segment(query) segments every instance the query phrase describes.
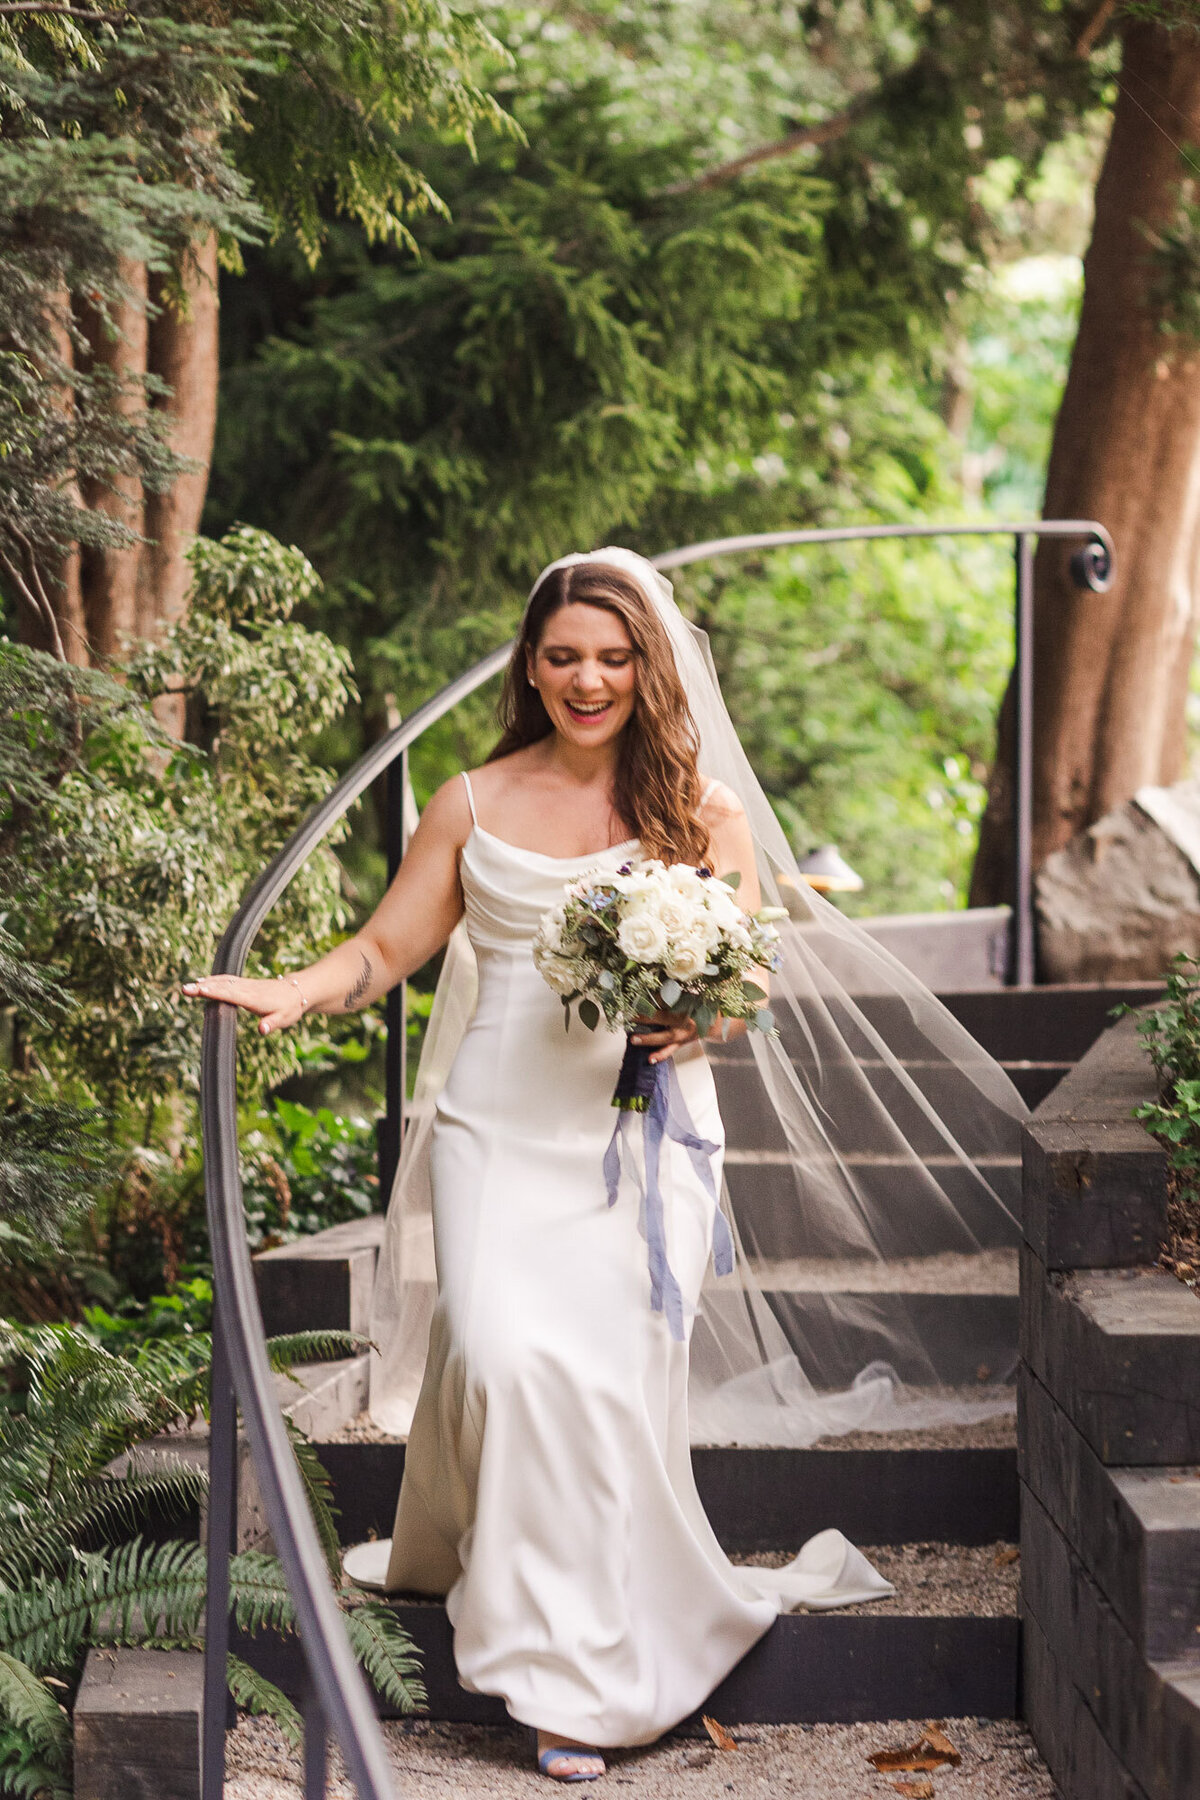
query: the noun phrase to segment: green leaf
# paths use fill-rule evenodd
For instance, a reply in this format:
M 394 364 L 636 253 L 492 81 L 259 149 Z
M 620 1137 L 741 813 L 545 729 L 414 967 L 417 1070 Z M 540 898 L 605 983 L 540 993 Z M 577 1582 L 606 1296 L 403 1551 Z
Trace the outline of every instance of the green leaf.
M 679 982 L 672 978 L 668 978 L 662 982 L 659 992 L 664 1005 L 667 1009 L 671 1009 L 680 998 L 683 990 Z
M 600 1011 L 595 1002 L 590 999 L 585 999 L 579 1002 L 578 1010 L 581 1023 L 590 1031 L 595 1031 L 600 1021 Z
M 767 1000 L 768 994 L 762 987 L 751 981 L 743 981 L 742 986 L 743 994 L 749 1002 L 763 1002 Z
M 303 1721 L 297 1708 L 278 1687 L 231 1653 L 227 1658 L 227 1682 L 231 1695 L 238 1706 L 255 1716 L 266 1715 L 275 1721 L 293 1750 L 299 1751 L 303 1744 Z
M 736 892 L 739 889 L 742 881 L 742 876 L 740 871 L 734 870 L 721 875 L 720 879 L 727 886 Z

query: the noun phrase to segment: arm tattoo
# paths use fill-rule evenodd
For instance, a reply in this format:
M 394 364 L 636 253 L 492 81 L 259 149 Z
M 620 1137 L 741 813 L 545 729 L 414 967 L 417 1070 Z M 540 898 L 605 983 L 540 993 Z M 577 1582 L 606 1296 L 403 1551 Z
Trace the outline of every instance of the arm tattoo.
M 344 997 L 343 1006 L 346 1011 L 354 1010 L 363 1000 L 370 986 L 373 975 L 372 964 L 366 953 L 359 949 L 363 965 L 362 971 Z

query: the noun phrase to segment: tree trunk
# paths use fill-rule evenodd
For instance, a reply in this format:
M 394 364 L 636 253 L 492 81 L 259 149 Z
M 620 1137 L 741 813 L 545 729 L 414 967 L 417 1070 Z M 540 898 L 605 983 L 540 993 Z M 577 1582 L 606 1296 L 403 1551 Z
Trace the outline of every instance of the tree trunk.
M 1177 145 L 1200 142 L 1200 33 L 1135 22 L 1125 30 L 1123 65 L 1112 133 L 1097 189 L 1093 237 L 1085 262 L 1084 298 L 1069 377 L 1053 435 L 1044 516 L 1095 518 L 1111 531 L 1117 552 L 1116 580 L 1105 596 L 1082 591 L 1073 585 L 1068 566 L 1074 545 L 1046 539 L 1035 558 L 1033 869 L 1090 823 L 1147 784 L 1170 783 L 1182 773 L 1185 748 L 1185 702 L 1196 624 L 1200 545 L 1200 346 L 1160 330 L 1163 307 L 1147 235 L 1171 222 L 1177 212 L 1184 169 Z M 1013 694 L 1010 686 L 1000 715 L 997 754 L 971 887 L 973 905 L 1011 898 Z
M 184 614 L 191 574 L 185 557 L 189 540 L 198 529 L 207 486 L 216 415 L 218 367 L 217 239 L 210 233 L 188 256 L 174 292 L 160 279 L 149 296 L 145 266 L 128 264 L 122 272 L 131 296 L 111 320 L 115 333 L 84 308 L 79 315 L 91 347 L 93 367 L 107 367 L 122 385 L 112 404 L 128 416 L 146 403 L 139 379 L 148 371 L 166 383 L 170 391 L 153 403 L 165 415 L 171 447 L 191 464 L 163 494 L 145 492 L 136 473 L 118 477 L 111 486 L 92 485 L 82 500 L 132 526 L 146 541 L 126 547 L 73 552 L 57 580 L 45 568 L 28 571 L 27 640 L 84 666 L 117 659 L 138 639 L 154 638 Z M 169 696 L 155 703 L 156 714 L 179 737 L 185 726 L 183 699 Z M 49 596 L 39 611 L 52 607 L 53 618 L 39 617 L 38 594 Z M 62 326 L 63 356 L 69 360 L 71 338 Z M 147 297 L 161 310 L 148 320 Z
M 5 566 L 18 607 L 18 627 L 22 641 L 71 663 L 86 667 L 90 661 L 82 589 L 80 556 L 76 547 L 54 566 L 45 566 L 32 543 L 28 544 L 18 566 Z M 71 330 L 71 300 L 65 287 L 49 297 L 48 318 L 59 362 L 67 371 L 74 367 L 74 345 Z M 57 391 L 55 403 L 68 417 L 74 406 L 74 398 L 66 381 Z M 72 477 L 67 484 L 68 499 L 78 504 L 78 487 Z
M 194 463 L 193 469 L 180 474 L 167 492 L 146 495 L 143 529 L 149 542 L 144 546 L 139 569 L 136 624 L 139 637 L 154 638 L 184 615 L 191 575 L 185 555 L 190 538 L 198 531 L 206 493 L 216 419 L 219 367 L 218 246 L 213 233 L 196 245 L 182 272 L 183 308 L 161 290 L 157 297 L 161 310 L 150 325 L 149 366 L 170 388 L 160 404 L 168 417 L 171 448 Z M 182 697 L 165 696 L 153 708 L 163 724 L 179 738 L 184 734 L 186 709 Z
M 117 385 L 111 403 L 115 413 L 128 417 L 143 411 L 146 403 L 141 381 L 147 367 L 147 275 L 144 263 L 124 262 L 120 276 L 130 295 L 107 322 L 89 308 L 79 315 L 90 344 L 92 369 L 107 369 Z M 120 657 L 136 634 L 138 570 L 143 546 L 135 542 L 119 547 L 87 549 L 83 555 L 83 586 L 88 633 L 93 655 L 100 660 Z M 86 485 L 83 497 L 90 508 L 103 512 L 140 533 L 143 528 L 143 488 L 136 470 L 116 477 L 110 486 Z

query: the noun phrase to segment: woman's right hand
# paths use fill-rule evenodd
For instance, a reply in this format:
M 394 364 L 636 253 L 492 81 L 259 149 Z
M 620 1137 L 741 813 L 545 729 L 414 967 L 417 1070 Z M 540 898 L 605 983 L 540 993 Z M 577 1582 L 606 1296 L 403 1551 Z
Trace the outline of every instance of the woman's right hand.
M 260 1017 L 259 1031 L 265 1034 L 297 1024 L 306 1009 L 299 988 L 286 978 L 245 978 L 226 975 L 211 975 L 183 984 L 182 991 L 186 997 L 235 1005 Z

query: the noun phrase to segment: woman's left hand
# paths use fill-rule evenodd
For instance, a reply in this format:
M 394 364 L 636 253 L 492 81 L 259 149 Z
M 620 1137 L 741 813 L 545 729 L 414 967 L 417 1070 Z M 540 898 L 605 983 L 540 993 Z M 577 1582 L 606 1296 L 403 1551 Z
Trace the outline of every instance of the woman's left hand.
M 657 1063 L 674 1054 L 676 1049 L 697 1039 L 698 1033 L 695 1021 L 686 1015 L 660 1010 L 654 1014 L 637 1020 L 631 1042 L 655 1048 L 650 1058 L 651 1063 Z

